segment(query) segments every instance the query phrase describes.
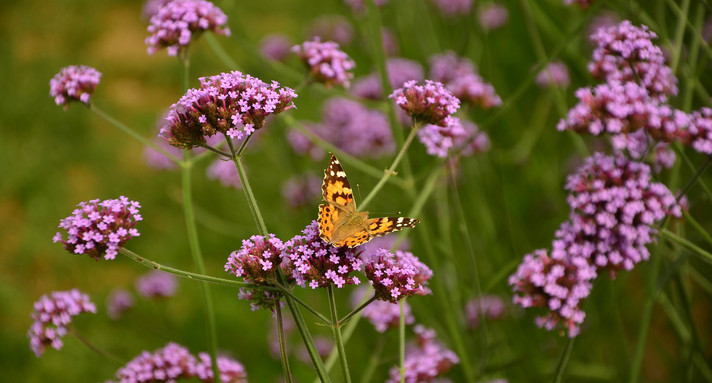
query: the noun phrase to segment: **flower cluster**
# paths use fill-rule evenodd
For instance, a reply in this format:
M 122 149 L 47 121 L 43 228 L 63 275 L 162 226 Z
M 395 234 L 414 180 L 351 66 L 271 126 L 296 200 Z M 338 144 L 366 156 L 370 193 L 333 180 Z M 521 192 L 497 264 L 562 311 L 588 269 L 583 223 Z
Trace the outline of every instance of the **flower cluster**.
M 227 16 L 217 7 L 208 1 L 200 0 L 173 0 L 160 7 L 157 12 L 151 17 L 148 31 L 151 35 L 145 39 L 148 53 L 152 54 L 165 47 L 169 56 L 176 56 L 182 49 L 186 49 L 192 39 L 196 38 L 205 31 L 211 31 L 217 34 L 229 36 L 231 32 L 227 26 Z
M 361 311 L 361 315 L 368 320 L 375 327 L 376 331 L 382 333 L 391 328 L 396 328 L 400 326 L 400 308 L 399 304 L 389 302 L 380 300 L 377 300 L 372 302 Z M 352 305 L 355 309 L 361 303 L 367 290 L 362 288 L 354 291 L 352 295 Z M 410 305 L 406 302 L 404 302 L 403 312 L 406 325 L 413 324 L 415 320 Z
M 140 204 L 121 195 L 120 199 L 102 200 L 97 199 L 79 203 L 78 208 L 73 211 L 72 215 L 61 220 L 58 227 L 67 231 L 67 239 L 63 238 L 62 233 L 58 232 L 53 238 L 53 242 L 61 242 L 67 251 L 77 254 L 85 254 L 98 260 L 102 255 L 108 260 L 114 259 L 120 248 L 131 238 L 140 235 L 134 227 L 137 222 L 143 220 L 139 212 Z
M 321 42 L 319 38 L 315 38 L 311 41 L 306 41 L 300 45 L 295 45 L 292 49 L 308 68 L 312 76 L 316 81 L 324 83 L 328 87 L 335 85 L 340 85 L 346 87 L 350 86 L 350 81 L 353 77 L 352 71 L 355 66 L 355 62 L 344 52 L 340 48 L 338 43 L 331 41 Z
M 397 105 L 416 121 L 425 124 L 432 124 L 444 127 L 450 126 L 455 122 L 455 118 L 451 116 L 460 108 L 460 100 L 449 92 L 442 83 L 426 80 L 424 85 L 417 85 L 416 81 L 409 81 L 403 84 L 403 87 L 395 90 L 389 97 L 394 99 Z
M 186 149 L 204 145 L 207 138 L 221 132 L 234 139 L 242 139 L 264 126 L 266 118 L 271 115 L 277 114 L 294 107 L 292 100 L 298 96 L 291 88 L 281 88 L 278 82 L 267 84 L 257 78 L 235 71 L 214 76 L 200 78 L 201 87 L 189 89 L 179 101 L 172 105 L 166 119 L 168 123 L 161 130 L 160 135 L 174 146 Z
M 464 156 L 468 156 L 488 150 L 490 146 L 489 138 L 486 133 L 480 132 L 475 124 L 469 121 L 462 120 L 458 120 L 449 127 L 442 127 L 430 124 L 423 127 L 418 131 L 418 137 L 425 146 L 428 154 L 439 157 L 444 158 L 454 151 Z
M 564 63 L 560 61 L 552 61 L 543 69 L 537 74 L 535 81 L 538 85 L 544 88 L 549 87 L 567 87 L 570 83 L 570 79 L 568 69 Z
M 712 155 L 712 109 L 705 107 L 692 113 L 690 119 L 691 121 L 687 133 L 689 135 L 686 139 L 691 147 L 698 152 L 708 155 Z
M 303 235 L 298 235 L 284 243 L 284 251 L 283 255 L 288 263 L 288 268 L 292 271 L 292 275 L 298 285 L 304 287 L 308 286 L 313 289 L 320 287 L 326 287 L 332 284 L 339 288 L 349 284 L 359 284 L 360 280 L 355 276 L 350 276 L 352 272 L 361 270 L 363 261 L 358 257 L 356 250 L 345 247 L 335 247 L 320 238 L 317 220 L 313 222 L 302 231 Z
M 483 295 L 478 298 L 470 300 L 465 307 L 466 322 L 469 328 L 478 328 L 482 317 L 487 320 L 495 320 L 500 318 L 505 314 L 506 308 L 505 304 L 501 298 L 495 295 Z
M 141 296 L 147 299 L 155 299 L 168 298 L 174 296 L 176 291 L 178 282 L 176 276 L 172 274 L 158 270 L 154 270 L 136 279 L 136 289 Z
M 220 158 L 218 158 L 207 168 L 206 173 L 208 179 L 217 180 L 225 187 L 232 187 L 236 189 L 242 189 L 242 183 L 240 179 L 239 174 L 233 162 Z
M 43 354 L 47 347 L 51 347 L 58 350 L 63 346 L 62 337 L 67 334 L 69 326 L 73 317 L 82 313 L 96 313 L 96 307 L 90 300 L 89 296 L 74 288 L 74 290 L 53 292 L 48 296 L 44 295 L 34 303 L 34 309 L 32 316 L 34 321 L 29 330 L 27 335 L 30 340 L 30 347 L 35 353 L 38 358 Z
M 72 65 L 61 69 L 50 81 L 50 96 L 54 98 L 55 102 L 58 106 L 63 106 L 66 111 L 71 101 L 79 101 L 89 106 L 91 96 L 99 82 L 102 74 L 93 67 Z
M 350 23 L 344 18 L 340 16 L 335 16 L 323 16 L 315 19 L 307 32 L 308 39 L 318 38 L 325 41 L 333 41 L 342 46 L 351 43 L 354 37 L 354 30 Z
M 644 25 L 636 28 L 630 21 L 625 20 L 616 26 L 600 28 L 592 35 L 591 39 L 596 47 L 593 53 L 593 61 L 589 63 L 589 69 L 594 76 L 609 82 L 639 82 L 650 94 L 653 98 L 663 101 L 669 96 L 677 94 L 676 79 L 673 74 L 671 68 L 665 65 L 665 60 L 661 48 L 651 42 L 658 36 Z
M 474 0 L 434 0 L 434 3 L 440 11 L 444 16 L 451 17 L 459 15 L 464 15 L 469 13 L 472 7 Z
M 284 61 L 290 53 L 290 50 L 293 44 L 286 36 L 277 34 L 264 37 L 259 44 L 259 49 L 262 55 L 276 61 Z
M 417 62 L 411 60 L 400 58 L 389 58 L 386 64 L 389 81 L 391 88 L 397 88 L 401 86 L 406 82 L 411 80 L 420 81 L 424 80 L 424 74 L 422 66 Z M 360 78 L 354 82 L 351 92 L 355 96 L 367 99 L 378 100 L 382 100 L 384 95 L 381 85 L 381 81 L 378 73 L 373 73 Z
M 507 23 L 509 16 L 507 8 L 503 5 L 494 2 L 490 2 L 481 7 L 479 15 L 479 21 L 481 26 L 484 30 L 489 31 L 500 28 Z
M 375 291 L 376 298 L 387 302 L 395 303 L 402 298 L 413 295 L 425 295 L 430 292 L 428 288 L 424 286 L 427 281 L 432 275 L 432 271 L 410 252 L 397 250 L 394 254 L 385 249 L 379 249 L 370 255 L 365 265 L 366 275 Z
M 321 197 L 321 191 L 322 179 L 314 174 L 305 174 L 292 177 L 285 182 L 282 188 L 282 194 L 289 207 L 295 208 L 308 205 Z
M 450 51 L 443 54 L 433 56 L 430 60 L 431 69 L 430 74 L 430 78 L 436 81 L 443 83 L 450 92 L 461 101 L 486 109 L 501 105 L 502 101 L 491 84 L 485 82 L 477 72 L 473 63 L 468 59 L 459 57 L 453 52 Z
M 133 296 L 128 291 L 121 289 L 116 289 L 110 293 L 106 300 L 106 308 L 108 317 L 115 320 L 119 319 L 123 314 L 125 312 L 131 308 L 134 304 Z
M 416 325 L 414 330 L 416 334 L 416 343 L 410 345 L 406 350 L 405 361 L 404 365 L 405 371 L 405 382 L 410 383 L 431 382 L 448 372 L 455 364 L 459 363 L 459 359 L 453 351 L 447 349 L 436 340 L 434 330 L 428 329 L 421 325 Z M 395 383 L 400 382 L 400 371 L 397 365 L 390 369 L 390 378 L 385 382 L 390 383 Z
M 268 237 L 256 235 L 242 241 L 242 248 L 231 253 L 225 266 L 225 271 L 239 277 L 243 277 L 246 282 L 261 284 L 274 279 L 274 273 L 282 263 L 281 254 L 284 249 L 284 245 L 281 240 L 271 233 Z
M 131 383 L 174 382 L 180 379 L 190 379 L 194 378 L 205 383 L 210 383 L 214 381 L 211 361 L 209 355 L 205 353 L 200 353 L 198 358 L 191 354 L 188 349 L 175 343 L 169 343 L 164 347 L 152 353 L 145 351 L 117 371 L 115 383 Z M 218 356 L 217 361 L 221 381 L 228 383 L 246 383 L 246 373 L 243 366 L 238 362 L 226 356 Z

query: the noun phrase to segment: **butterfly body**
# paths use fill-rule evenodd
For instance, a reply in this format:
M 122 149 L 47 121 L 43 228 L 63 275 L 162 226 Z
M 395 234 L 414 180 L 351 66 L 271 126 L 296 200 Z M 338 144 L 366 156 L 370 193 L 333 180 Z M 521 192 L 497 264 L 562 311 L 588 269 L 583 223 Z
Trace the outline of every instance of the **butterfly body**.
M 358 212 L 348 180 L 344 171 L 335 155 L 331 153 L 331 161 L 325 172 L 324 180 L 322 186 L 322 194 L 325 202 L 319 206 L 319 220 L 318 218 L 320 236 L 323 240 L 335 246 L 340 247 L 344 246 L 353 247 L 363 244 L 375 237 L 384 235 L 408 227 L 412 227 L 420 221 L 415 219 L 400 217 L 368 218 L 368 212 Z

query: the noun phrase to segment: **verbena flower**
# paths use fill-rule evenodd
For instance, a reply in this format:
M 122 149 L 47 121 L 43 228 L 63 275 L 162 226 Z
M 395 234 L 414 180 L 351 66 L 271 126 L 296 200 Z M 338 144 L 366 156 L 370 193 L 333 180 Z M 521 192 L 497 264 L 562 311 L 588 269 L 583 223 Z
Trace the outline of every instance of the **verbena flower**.
M 136 280 L 136 289 L 141 296 L 147 299 L 153 299 L 168 298 L 174 296 L 177 288 L 177 277 L 172 274 L 158 270 L 154 270 L 146 274 L 145 274 Z
M 43 295 L 39 300 L 34 303 L 34 310 L 31 316 L 34 321 L 27 334 L 30 341 L 30 347 L 35 353 L 39 358 L 45 351 L 48 346 L 58 350 L 63 347 L 62 337 L 67 334 L 69 326 L 73 317 L 83 313 L 96 313 L 96 307 L 90 300 L 89 296 L 76 289 L 67 291 L 59 291 L 53 292 L 49 295 Z
M 216 359 L 221 382 L 228 383 L 247 383 L 247 375 L 244 366 L 236 360 L 224 355 L 219 355 Z M 210 355 L 204 352 L 198 353 L 198 360 L 195 369 L 195 376 L 201 381 L 207 383 L 211 383 L 215 381 L 212 367 L 212 363 Z
M 645 160 L 650 159 L 654 166 L 656 173 L 661 171 L 664 168 L 671 168 L 676 160 L 676 156 L 674 151 L 667 142 L 658 142 L 651 137 L 646 131 L 641 129 L 633 133 L 627 134 L 618 134 L 611 136 L 610 142 L 616 154 L 623 154 L 635 160 Z
M 486 132 L 480 131 L 475 123 L 465 120 L 460 120 L 460 123 L 465 132 L 465 135 L 457 135 L 454 139 L 454 146 L 460 155 L 465 156 L 470 156 L 488 151 L 490 149 L 491 145 L 489 137 Z
M 284 243 L 272 233 L 268 237 L 258 235 L 254 235 L 247 239 L 243 240 L 241 248 L 231 253 L 225 266 L 225 271 L 239 277 L 245 278 L 245 282 L 261 284 L 266 283 L 275 279 L 275 272 L 280 266 L 282 262 L 281 254 L 284 250 Z
M 445 53 L 433 55 L 429 60 L 430 71 L 429 72 L 429 79 L 446 84 L 453 82 L 456 78 L 476 72 L 475 66 L 473 62 L 467 58 L 459 57 L 454 51 L 446 51 Z
M 242 189 L 242 184 L 237 170 L 233 162 L 219 158 L 214 160 L 206 170 L 207 179 L 218 180 L 224 187 L 232 187 L 236 189 Z
M 593 53 L 593 60 L 589 63 L 588 68 L 594 76 L 609 82 L 613 81 L 622 82 L 639 82 L 656 100 L 665 100 L 668 96 L 677 94 L 676 78 L 669 67 L 665 65 L 665 59 L 661 49 L 651 41 L 658 37 L 644 25 L 640 27 L 633 26 L 630 21 L 625 20 L 618 25 L 613 27 L 600 28 L 590 37 L 596 47 Z
M 319 17 L 313 21 L 307 32 L 308 39 L 311 40 L 318 38 L 324 41 L 333 41 L 342 46 L 351 43 L 354 37 L 354 31 L 352 26 L 344 17 L 337 15 L 330 15 Z
M 310 173 L 293 176 L 286 181 L 282 187 L 282 195 L 290 208 L 296 208 L 309 205 L 309 204 L 318 200 L 321 198 L 321 192 L 322 178 Z
M 262 55 L 276 61 L 284 61 L 291 52 L 290 50 L 293 45 L 287 36 L 279 34 L 274 34 L 264 37 L 259 44 L 259 48 Z
M 363 1 L 372 1 L 370 0 L 344 0 L 345 4 L 349 6 L 354 13 L 364 13 L 366 9 L 366 5 Z M 388 3 L 388 0 L 373 0 L 376 6 L 381 7 Z
M 151 17 L 158 13 L 161 7 L 173 0 L 146 0 L 143 5 L 142 10 L 142 17 L 147 20 L 150 20 Z
M 438 81 L 444 84 L 447 89 L 463 103 L 468 103 L 486 109 L 501 105 L 502 101 L 491 84 L 485 82 L 477 72 L 474 64 L 471 60 L 457 56 L 454 52 L 448 51 L 443 54 L 435 55 L 430 58 L 430 78 L 434 81 Z
M 472 7 L 474 0 L 433 0 L 434 3 L 443 15 L 449 17 L 460 15 L 468 14 Z
M 499 297 L 495 295 L 489 295 L 485 294 L 477 298 L 468 301 L 465 307 L 465 316 L 467 326 L 472 329 L 479 327 L 481 318 L 483 318 L 490 321 L 499 319 L 506 314 L 506 306 L 503 300 Z
M 689 136 L 684 140 L 696 151 L 708 155 L 712 155 L 712 109 L 704 107 L 697 111 L 693 112 L 691 115 L 691 120 L 687 132 Z
M 589 8 L 595 1 L 596 0 L 564 0 L 565 5 L 575 5 L 585 10 Z
M 489 31 L 500 28 L 507 23 L 509 15 L 507 8 L 503 5 L 494 2 L 490 2 L 482 6 L 479 13 L 479 21 L 481 26 L 484 30 Z
M 561 245 L 562 241 L 554 241 L 554 249 L 550 256 L 545 249 L 535 250 L 532 254 L 527 254 L 515 273 L 509 279 L 509 283 L 512 287 L 514 292 L 513 302 L 525 308 L 532 307 L 542 307 L 547 310 L 545 314 L 537 317 L 536 322 L 538 326 L 551 330 L 559 326 L 566 330 L 569 337 L 575 337 L 580 331 L 580 325 L 586 316 L 581 307 L 590 293 L 592 286 L 592 281 L 596 276 L 596 269 L 583 256 L 570 256 Z
M 114 259 L 119 250 L 130 238 L 141 235 L 134 227 L 143 218 L 139 213 L 140 204 L 121 195 L 120 199 L 103 200 L 96 199 L 86 202 L 81 202 L 71 215 L 60 221 L 59 228 L 66 230 L 67 234 L 66 240 L 61 232 L 57 232 L 53 238 L 53 242 L 61 242 L 67 251 L 77 254 L 85 254 L 98 260 L 102 256 L 107 260 Z
M 434 382 L 436 378 L 441 376 L 448 372 L 455 364 L 459 363 L 459 359 L 454 352 L 446 348 L 435 339 L 435 331 L 420 325 L 416 325 L 414 330 L 416 334 L 416 343 L 407 345 L 404 364 L 405 372 L 405 382 L 409 383 Z M 400 382 L 400 371 L 398 366 L 395 366 L 390 369 L 388 383 L 396 383 Z
M 618 14 L 610 11 L 603 11 L 593 17 L 587 28 L 586 36 L 590 39 L 599 29 L 604 28 L 615 27 L 621 22 L 620 18 Z
M 149 166 L 155 169 L 168 171 L 178 169 L 178 165 L 161 152 L 147 145 L 143 151 L 144 159 Z M 179 159 L 183 158 L 183 151 L 180 149 L 171 145 L 164 139 L 160 135 L 162 128 L 169 129 L 166 118 L 168 114 L 167 112 L 158 119 L 157 124 L 156 136 L 152 140 L 156 145 L 175 157 Z M 219 146 L 224 140 L 224 136 L 219 135 L 216 135 L 206 138 L 206 145 L 213 147 Z M 193 154 L 203 153 L 206 149 L 201 147 L 196 147 L 192 149 Z M 254 142 L 254 138 L 251 142 Z
M 445 127 L 429 124 L 422 127 L 417 133 L 420 141 L 425 145 L 427 154 L 443 158 L 447 157 L 450 150 L 454 148 L 455 142 L 458 138 L 464 138 L 467 134 L 461 123 L 458 121 L 449 126 Z
M 399 88 L 406 82 L 411 80 L 420 81 L 424 79 L 423 67 L 417 62 L 411 60 L 400 58 L 389 58 L 386 65 L 391 88 Z M 355 81 L 351 90 L 351 94 L 363 98 L 375 100 L 382 100 L 384 96 L 381 85 L 381 81 L 378 73 L 373 73 L 360 78 Z
M 455 122 L 455 118 L 451 116 L 460 108 L 460 100 L 449 92 L 442 83 L 426 80 L 424 85 L 417 85 L 415 81 L 409 81 L 404 84 L 402 88 L 397 89 L 388 97 L 394 99 L 397 105 L 416 121 L 425 124 L 432 124 L 444 127 L 450 126 Z
M 568 68 L 562 61 L 552 61 L 542 70 L 537 75 L 535 81 L 540 87 L 568 87 L 570 80 Z
M 186 49 L 192 40 L 197 38 L 202 32 L 211 31 L 219 35 L 230 36 L 230 31 L 227 25 L 227 17 L 220 9 L 210 2 L 202 0 L 173 0 L 160 7 L 157 12 L 151 18 L 147 29 L 151 36 L 147 37 L 145 41 L 148 53 L 152 54 L 165 47 L 169 56 L 175 56 L 182 50 Z
M 372 302 L 361 311 L 361 315 L 368 320 L 375 327 L 376 331 L 382 333 L 391 328 L 396 328 L 400 326 L 400 306 L 399 304 L 378 300 Z M 367 291 L 364 287 L 354 291 L 351 301 L 353 309 L 358 307 Z M 405 324 L 409 325 L 414 323 L 415 319 L 412 313 L 411 307 L 406 301 L 404 304 L 404 312 Z
M 352 284 L 359 284 L 360 280 L 355 276 L 351 276 L 352 272 L 361 270 L 363 263 L 356 250 L 345 247 L 337 248 L 322 240 L 319 236 L 318 221 L 313 221 L 302 231 L 303 235 L 298 235 L 283 244 L 285 248 L 283 255 L 288 263 L 288 269 L 293 270 L 291 274 L 299 286 L 312 288 L 323 287 L 333 285 L 339 288 Z
M 112 319 L 115 320 L 119 319 L 126 311 L 133 307 L 134 303 L 134 299 L 130 292 L 126 290 L 122 289 L 114 289 L 109 295 L 106 300 L 106 304 L 107 316 Z
M 298 96 L 291 88 L 281 88 L 278 82 L 267 84 L 257 78 L 234 71 L 200 79 L 201 87 L 189 89 L 179 101 L 171 106 L 167 119 L 168 123 L 161 131 L 160 135 L 172 145 L 181 148 L 188 149 L 205 144 L 207 138 L 219 133 L 225 134 L 233 139 L 241 139 L 245 138 L 264 126 L 266 118 L 294 107 L 292 100 Z
M 338 43 L 331 41 L 322 42 L 319 38 L 315 38 L 311 41 L 306 41 L 300 45 L 293 46 L 292 49 L 307 67 L 312 77 L 317 81 L 323 83 L 328 87 L 335 85 L 340 85 L 344 87 L 349 87 L 353 75 L 352 71 L 355 67 L 355 63 L 345 52 L 341 50 Z
M 424 285 L 432 275 L 432 271 L 410 252 L 397 250 L 394 254 L 385 249 L 378 249 L 368 257 L 365 263 L 365 271 L 370 283 L 375 290 L 375 295 L 377 299 L 393 303 L 405 297 L 413 295 L 426 295 L 431 291 Z
M 58 106 L 63 106 L 66 111 L 71 101 L 79 101 L 89 106 L 90 98 L 99 82 L 102 75 L 99 71 L 92 67 L 81 65 L 72 65 L 62 68 L 50 81 L 50 96 L 54 98 L 55 102 Z
M 375 252 L 379 249 L 393 249 L 393 247 L 398 240 L 398 236 L 392 235 L 387 235 L 385 236 L 377 237 L 362 245 L 365 254 L 370 254 Z M 400 244 L 396 250 L 406 251 L 410 249 L 410 243 L 406 237 Z
M 197 360 L 186 348 L 175 343 L 169 343 L 163 348 L 159 349 L 152 353 L 147 351 L 144 351 L 117 371 L 116 376 L 117 382 L 122 383 L 174 382 L 179 379 L 187 379 L 195 376 L 195 371 Z

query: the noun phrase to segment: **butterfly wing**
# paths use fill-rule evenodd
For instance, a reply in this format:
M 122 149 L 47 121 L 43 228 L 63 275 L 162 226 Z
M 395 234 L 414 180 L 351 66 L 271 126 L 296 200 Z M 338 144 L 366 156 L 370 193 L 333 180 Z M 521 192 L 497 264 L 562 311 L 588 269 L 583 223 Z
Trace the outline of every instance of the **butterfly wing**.
M 330 162 L 325 172 L 322 187 L 322 195 L 324 200 L 329 203 L 335 204 L 347 211 L 356 211 L 353 193 L 345 173 L 340 163 L 332 152 Z
M 318 223 L 320 238 L 329 243 L 332 243 L 332 237 L 340 217 L 344 213 L 330 204 L 321 204 L 319 207 L 319 212 Z
M 365 243 L 376 237 L 385 235 L 402 229 L 408 227 L 413 228 L 420 220 L 410 218 L 400 217 L 384 217 L 382 218 L 375 218 L 366 220 L 364 229 L 354 233 L 337 244 L 339 246 L 346 246 L 351 248 Z

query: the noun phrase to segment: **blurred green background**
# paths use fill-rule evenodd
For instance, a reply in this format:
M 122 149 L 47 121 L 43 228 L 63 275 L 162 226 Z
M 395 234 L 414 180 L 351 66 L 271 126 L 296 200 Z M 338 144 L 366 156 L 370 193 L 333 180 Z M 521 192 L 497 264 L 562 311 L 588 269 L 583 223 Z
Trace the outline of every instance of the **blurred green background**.
M 174 340 L 196 353 L 207 350 L 199 285 L 182 279 L 176 297 L 155 303 L 136 297 L 136 306 L 118 322 L 107 318 L 103 301 L 113 288 L 133 289 L 135 279 L 150 270 L 122 257 L 109 263 L 69 254 L 51 240 L 59 222 L 82 200 L 125 197 L 142 202 L 141 235 L 126 246 L 140 255 L 177 268 L 192 270 L 180 199 L 180 173 L 153 170 L 143 161 L 143 147 L 78 103 L 63 112 L 48 95 L 48 82 L 64 65 L 92 65 L 104 74 L 91 102 L 147 137 L 154 136 L 158 117 L 181 96 L 181 64 L 163 51 L 148 57 L 144 43 L 147 34 L 140 1 L 4 1 L 0 5 L 0 100 L 0 295 L 3 307 L 0 317 L 0 380 L 9 382 L 96 381 L 109 380 L 120 366 L 96 354 L 69 336 L 62 351 L 49 350 L 39 359 L 30 350 L 26 336 L 33 302 L 51 291 L 77 288 L 91 295 L 99 313 L 75 318 L 76 329 L 95 343 L 128 361 L 143 350 L 155 350 Z M 484 126 L 492 141 L 492 151 L 462 161 L 456 190 L 441 179 L 419 218 L 424 222 L 409 235 L 412 251 L 435 270 L 434 295 L 410 299 L 417 321 L 435 329 L 449 348 L 457 337 L 462 340 L 479 379 L 502 377 L 514 382 L 548 381 L 567 339 L 534 327 L 534 313 L 510 308 L 506 319 L 488 325 L 489 341 L 484 347 L 478 332 L 464 329 L 461 309 L 475 291 L 466 244 L 472 245 L 484 291 L 512 300 L 506 279 L 525 253 L 549 246 L 555 230 L 568 215 L 564 179 L 581 161 L 571 136 L 555 131 L 556 122 L 574 102 L 573 90 L 593 82 L 585 68 L 590 55 L 585 28 L 593 13 L 612 12 L 623 18 L 636 14 L 635 24 L 651 19 L 665 49 L 676 49 L 677 17 L 666 1 L 636 3 L 608 1 L 591 12 L 564 6 L 561 0 L 530 2 L 531 16 L 522 1 L 501 1 L 510 11 L 508 24 L 488 33 L 478 26 L 475 14 L 486 3 L 478 1 L 471 17 L 442 18 L 429 1 L 393 0 L 381 11 L 385 25 L 397 33 L 400 56 L 426 64 L 429 56 L 451 49 L 475 61 L 482 76 L 494 85 L 507 110 L 472 111 L 470 117 Z M 622 381 L 627 378 L 646 296 L 666 270 L 673 270 L 653 311 L 641 381 L 656 382 L 702 379 L 691 348 L 712 357 L 710 266 L 690 257 L 675 270 L 670 265 L 686 253 L 664 242 L 651 253 L 663 259 L 661 273 L 646 263 L 612 281 L 600 277 L 586 307 L 587 317 L 568 367 L 568 381 Z M 372 72 L 375 67 L 363 18 L 354 17 L 340 0 L 306 2 L 267 0 L 261 2 L 227 1 L 215 3 L 227 13 L 234 36 L 214 38 L 240 66 L 228 68 L 203 38 L 191 45 L 192 87 L 199 77 L 235 69 L 296 88 L 303 70 L 293 58 L 284 69 L 271 67 L 255 56 L 255 43 L 267 34 L 281 33 L 300 43 L 315 17 L 340 13 L 353 23 L 357 38 L 343 49 L 357 61 L 356 77 Z M 316 205 L 290 210 L 280 192 L 282 184 L 294 173 L 321 173 L 326 164 L 295 155 L 285 139 L 289 127 L 277 119 L 245 157 L 249 175 L 269 230 L 287 241 L 316 217 Z M 229 253 L 255 231 L 243 194 L 204 177 L 205 161 L 193 173 L 201 243 L 210 275 L 228 277 L 222 268 Z M 281 364 L 268 351 L 267 335 L 272 321 L 270 312 L 252 312 L 232 288 L 214 286 L 220 348 L 245 364 L 250 382 L 278 382 Z M 397 334 L 378 335 L 368 323 L 362 322 L 346 349 L 356 381 L 380 335 L 387 345 L 373 380 L 382 382 L 397 359 Z M 545 52 L 558 54 L 568 66 L 573 79 L 561 105 L 551 92 L 531 84 L 531 72 L 538 59 L 530 26 L 538 29 Z M 709 85 L 709 56 L 703 53 L 692 66 L 684 46 L 679 75 L 681 98 L 689 92 L 694 109 L 711 101 L 693 87 Z M 300 120 L 318 121 L 327 92 L 318 87 L 302 90 L 291 114 Z M 704 159 L 689 152 L 692 168 L 679 159 L 675 168 L 660 176 L 673 190 L 684 185 Z M 369 209 L 384 214 L 410 210 L 396 188 L 388 185 Z M 416 142 L 408 153 L 420 186 L 437 162 Z M 689 196 L 692 213 L 710 231 L 710 199 L 695 186 Z M 366 194 L 378 180 L 345 164 L 350 179 Z M 308 290 L 298 294 L 325 312 L 326 293 Z M 312 381 L 313 373 L 308 365 L 294 361 L 297 381 Z M 710 10 L 693 2 L 690 20 L 706 19 Z M 350 287 L 339 292 L 345 314 L 350 308 Z M 455 382 L 464 381 L 463 370 L 457 365 L 447 376 Z M 391 159 L 367 160 L 376 168 L 385 168 Z M 313 333 L 328 336 L 328 328 L 312 325 Z M 442 309 L 455 314 L 452 324 L 443 319 Z M 695 235 L 676 225 L 688 239 L 700 243 Z M 686 45 L 693 35 L 688 30 L 681 41 Z M 604 147 L 587 139 L 589 148 Z M 701 178 L 710 184 L 709 172 Z

